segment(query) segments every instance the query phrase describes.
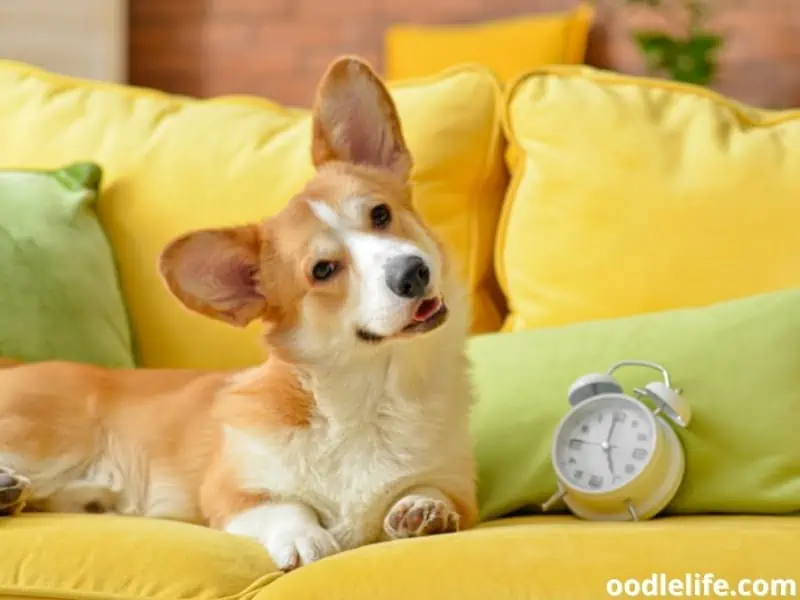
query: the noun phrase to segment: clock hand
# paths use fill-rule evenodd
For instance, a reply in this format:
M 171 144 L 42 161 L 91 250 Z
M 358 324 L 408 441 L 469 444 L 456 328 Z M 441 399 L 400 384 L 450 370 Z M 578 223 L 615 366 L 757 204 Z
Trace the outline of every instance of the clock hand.
M 611 475 L 615 475 L 615 472 L 610 451 L 611 449 L 610 445 L 608 448 L 604 448 L 604 450 L 606 454 L 607 459 L 609 468 Z
M 610 445 L 610 441 L 617 422 L 616 416 L 612 417 L 612 421 L 607 435 L 605 441 L 601 443 L 601 447 L 605 453 L 608 462 L 609 468 L 611 475 L 615 475 L 611 454 L 611 450 L 613 446 Z
M 604 448 L 609 446 L 612 435 L 616 425 L 617 421 L 616 417 L 612 417 L 612 422 L 605 440 L 604 444 Z
M 571 442 L 576 442 L 584 444 L 593 445 L 601 445 L 600 443 L 582 439 L 578 438 L 572 438 L 568 441 Z
M 576 442 L 584 444 L 591 445 L 599 446 L 605 450 L 606 448 L 610 449 L 618 447 L 615 445 L 607 445 L 606 442 L 595 442 L 578 438 L 571 438 L 567 441 L 572 442 Z

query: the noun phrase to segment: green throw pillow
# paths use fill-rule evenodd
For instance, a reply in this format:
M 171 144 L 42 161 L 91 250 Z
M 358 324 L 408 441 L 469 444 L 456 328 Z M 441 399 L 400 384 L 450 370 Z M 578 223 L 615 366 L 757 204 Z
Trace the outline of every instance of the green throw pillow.
M 800 290 L 794 289 L 709 306 L 514 333 L 492 334 L 473 338 L 469 350 L 478 400 L 472 420 L 479 470 L 479 495 L 484 520 L 539 507 L 557 488 L 550 460 L 552 437 L 558 422 L 568 411 L 567 389 L 580 375 L 605 371 L 615 362 L 629 358 L 663 363 L 693 409 L 693 418 L 687 430 L 677 429 L 686 453 L 687 465 L 684 481 L 667 513 L 796 513 L 800 511 Z M 659 378 L 656 372 L 633 368 L 617 372 L 625 391 Z
M 90 163 L 79 163 L 54 171 L 0 171 L 0 340 L 0 356 L 27 361 L 61 359 L 114 367 L 133 367 L 134 363 L 129 323 L 118 282 L 112 250 L 93 209 L 98 193 L 101 176 L 101 167 Z

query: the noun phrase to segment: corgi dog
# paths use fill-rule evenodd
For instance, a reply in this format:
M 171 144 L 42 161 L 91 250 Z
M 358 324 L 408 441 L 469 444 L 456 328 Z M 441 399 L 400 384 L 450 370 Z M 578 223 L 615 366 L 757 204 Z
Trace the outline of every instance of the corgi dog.
M 4 362 L 0 371 L 0 508 L 13 515 L 23 509 L 54 512 L 106 513 L 179 520 L 208 526 L 258 540 L 280 570 L 290 570 L 341 551 L 380 541 L 454 532 L 476 523 L 476 472 L 467 421 L 472 400 L 464 348 L 469 319 L 466 293 L 440 242 L 413 209 L 410 176 L 412 164 L 392 97 L 370 66 L 358 58 L 344 57 L 332 62 L 319 84 L 312 114 L 312 157 L 316 175 L 279 213 L 259 223 L 189 232 L 166 245 L 157 265 L 167 289 L 189 310 L 241 328 L 255 320 L 263 322 L 264 364 L 239 371 L 218 372 L 157 369 L 117 370 L 58 361 L 15 365 Z

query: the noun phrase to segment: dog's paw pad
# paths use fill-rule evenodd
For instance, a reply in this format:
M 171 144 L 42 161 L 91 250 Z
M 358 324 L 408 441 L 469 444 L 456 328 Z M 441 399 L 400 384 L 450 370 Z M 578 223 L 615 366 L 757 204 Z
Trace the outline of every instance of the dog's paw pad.
M 6 468 L 0 467 L 0 516 L 13 515 L 21 511 L 24 505 L 29 485 L 29 481 L 23 477 Z
M 389 512 L 384 522 L 384 529 L 389 536 L 395 539 L 455 532 L 459 530 L 459 515 L 450 509 L 445 502 L 421 496 L 409 496 L 397 502 Z

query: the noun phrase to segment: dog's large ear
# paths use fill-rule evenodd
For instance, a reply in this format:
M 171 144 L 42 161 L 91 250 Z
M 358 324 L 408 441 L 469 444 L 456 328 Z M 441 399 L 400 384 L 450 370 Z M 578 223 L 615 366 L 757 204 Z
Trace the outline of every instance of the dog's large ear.
M 412 160 L 405 143 L 395 105 L 390 95 L 377 75 L 367 64 L 357 58 L 345 57 L 332 62 L 319 84 L 313 112 L 312 157 L 314 165 L 318 168 L 329 161 L 335 160 L 389 169 L 404 179 L 408 178 L 412 165 Z
M 163 250 L 159 262 L 159 270 L 168 289 L 188 308 L 194 311 L 230 324 L 243 327 L 265 312 L 266 300 L 259 288 L 259 276 L 261 247 L 263 242 L 259 226 L 252 225 L 232 228 L 203 230 L 190 233 L 174 240 Z

